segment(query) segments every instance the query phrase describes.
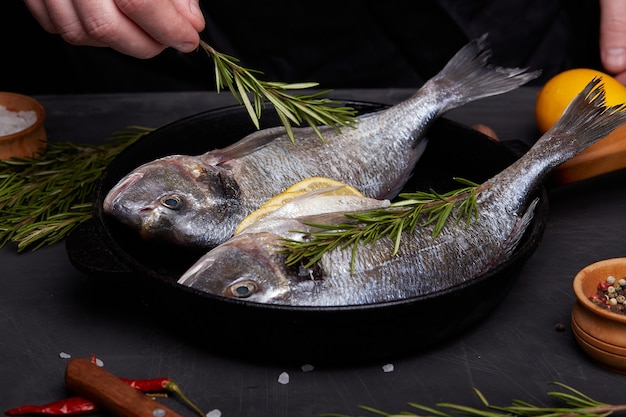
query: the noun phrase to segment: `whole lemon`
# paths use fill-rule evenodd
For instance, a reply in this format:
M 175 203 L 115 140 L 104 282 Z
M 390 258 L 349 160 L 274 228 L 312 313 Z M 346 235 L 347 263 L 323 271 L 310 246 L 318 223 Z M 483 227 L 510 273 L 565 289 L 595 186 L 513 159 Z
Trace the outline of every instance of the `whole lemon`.
M 543 134 L 558 120 L 565 109 L 572 99 L 585 88 L 590 81 L 595 77 L 601 77 L 601 82 L 604 86 L 606 95 L 606 103 L 610 106 L 626 103 L 626 87 L 613 77 L 607 74 L 597 70 L 585 68 L 575 68 L 560 73 L 548 80 L 538 93 L 535 108 L 535 116 L 538 129 Z

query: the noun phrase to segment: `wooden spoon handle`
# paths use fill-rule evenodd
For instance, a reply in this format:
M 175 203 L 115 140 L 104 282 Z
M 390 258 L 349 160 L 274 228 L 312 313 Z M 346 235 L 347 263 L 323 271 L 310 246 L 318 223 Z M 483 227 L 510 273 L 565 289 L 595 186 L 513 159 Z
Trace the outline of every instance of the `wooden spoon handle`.
M 555 184 L 568 184 L 626 168 L 626 125 L 622 125 L 606 137 L 588 148 L 571 159 L 558 167 L 553 172 L 552 179 Z
M 100 367 L 85 359 L 71 359 L 66 368 L 65 381 L 68 388 L 83 397 L 92 401 L 103 409 L 121 417 L 181 417 L 179 414 L 157 402 L 138 390 L 123 382 L 119 378 Z

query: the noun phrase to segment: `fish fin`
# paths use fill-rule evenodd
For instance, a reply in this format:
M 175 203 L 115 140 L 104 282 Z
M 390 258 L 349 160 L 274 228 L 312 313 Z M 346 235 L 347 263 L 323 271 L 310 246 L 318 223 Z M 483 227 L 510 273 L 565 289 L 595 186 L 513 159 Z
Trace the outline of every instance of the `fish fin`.
M 475 100 L 504 93 L 516 89 L 541 75 L 541 70 L 531 71 L 526 68 L 508 68 L 489 65 L 487 62 L 492 52 L 487 47 L 487 32 L 483 35 L 471 41 L 456 53 L 439 73 L 429 81 L 440 85 L 439 89 L 445 92 L 448 99 L 443 112 Z
M 560 157 L 556 163 L 561 163 L 575 155 L 594 143 L 602 139 L 618 127 L 626 122 L 626 103 L 607 107 L 606 102 L 604 86 L 601 82 L 601 78 L 595 77 L 587 85 L 569 104 L 559 119 L 537 142 L 536 147 L 541 146 L 553 148 L 558 148 Z
M 501 250 L 491 253 L 492 259 L 490 264 L 486 265 L 480 274 L 485 273 L 499 266 L 504 261 L 511 257 L 518 246 L 522 238 L 525 234 L 535 216 L 535 210 L 539 202 L 539 198 L 536 198 L 532 201 L 516 223 L 501 247 Z
M 427 146 L 428 140 L 424 138 L 418 142 L 412 152 L 405 168 L 402 174 L 398 175 L 396 182 L 392 184 L 387 190 L 376 197 L 378 199 L 392 199 L 397 196 L 410 178 L 417 162 L 421 157 Z
M 529 228 L 531 223 L 535 216 L 535 210 L 539 202 L 539 198 L 535 198 L 529 205 L 527 209 L 522 216 L 519 222 L 517 222 L 515 230 L 512 231 L 508 240 L 505 244 L 505 259 L 509 258 L 517 247 L 526 230 Z
M 543 134 L 525 154 L 499 174 L 484 183 L 481 187 L 490 189 L 492 193 L 496 194 L 507 189 L 522 197 L 524 192 L 538 187 L 555 168 L 610 134 L 614 130 L 626 122 L 626 103 L 608 107 L 606 104 L 604 87 L 601 83 L 601 78 L 596 77 L 590 81 L 584 89 L 572 100 L 559 119 L 547 132 Z M 511 189 L 509 181 L 499 181 L 504 177 L 514 178 L 519 187 Z M 525 198 L 518 198 L 517 202 L 521 206 L 525 204 Z M 513 210 L 524 210 L 520 207 Z
M 287 134 L 283 126 L 279 126 L 253 132 L 240 140 L 224 148 L 211 151 L 201 156 L 211 165 L 217 165 L 233 159 L 236 159 L 251 153 L 263 147 L 274 140 Z

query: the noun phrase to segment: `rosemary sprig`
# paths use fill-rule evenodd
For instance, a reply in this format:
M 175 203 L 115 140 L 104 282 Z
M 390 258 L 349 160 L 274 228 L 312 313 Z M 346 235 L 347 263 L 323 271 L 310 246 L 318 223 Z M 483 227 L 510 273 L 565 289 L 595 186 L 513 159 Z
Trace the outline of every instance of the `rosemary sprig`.
M 126 131 L 115 133 L 109 142 L 98 146 L 49 141 L 46 148 L 39 156 L 31 158 L 17 158 L 0 161 L 0 248 L 11 242 L 17 243 L 18 252 L 28 248 L 35 249 L 58 242 L 66 236 L 77 226 L 91 217 L 92 199 L 94 190 L 103 170 L 121 150 L 151 130 L 143 127 L 131 127 Z
M 474 391 L 486 409 L 481 409 L 473 407 L 448 403 L 438 403 L 437 407 L 450 410 L 457 415 L 473 417 L 600 417 L 606 417 L 616 412 L 626 411 L 626 404 L 620 405 L 612 405 L 600 402 L 563 383 L 553 382 L 553 384 L 563 388 L 566 392 L 560 391 L 548 392 L 549 396 L 563 401 L 569 407 L 540 407 L 521 400 L 513 400 L 511 406 L 498 406 L 490 404 L 482 393 L 476 389 Z M 392 414 L 367 406 L 359 406 L 360 409 L 382 416 L 427 417 L 449 417 L 453 415 L 441 410 L 415 403 L 407 403 L 413 408 L 427 414 L 418 414 L 411 412 L 396 413 Z M 343 414 L 324 414 L 323 417 L 350 417 Z
M 133 131 L 114 134 L 115 140 L 100 146 L 76 145 L 49 141 L 46 151 L 36 158 L 25 158 L 0 161 L 0 249 L 10 242 L 17 243 L 18 252 L 28 248 L 36 249 L 59 241 L 69 234 L 74 228 L 91 217 L 91 200 L 93 191 L 102 171 L 121 150 L 152 129 L 135 127 Z M 201 47 L 213 59 L 218 92 L 228 87 L 239 103 L 244 105 L 258 129 L 264 101 L 268 101 L 275 109 L 291 140 L 295 141 L 292 126 L 305 122 L 312 126 L 319 137 L 323 140 L 319 125 L 328 125 L 337 129 L 341 126 L 352 126 L 356 118 L 354 109 L 322 97 L 327 91 L 308 95 L 292 96 L 284 91 L 316 87 L 318 83 L 299 83 L 263 82 L 255 77 L 260 71 L 243 68 L 237 64 L 238 59 L 218 52 L 205 42 L 201 42 Z
M 357 213 L 350 213 L 345 215 L 346 222 L 338 224 L 325 224 L 305 223 L 315 231 L 302 232 L 306 238 L 302 240 L 283 239 L 282 244 L 287 255 L 286 264 L 291 265 L 303 264 L 305 268 L 312 267 L 325 253 L 337 248 L 344 249 L 352 245 L 351 271 L 353 269 L 358 245 L 372 243 L 384 237 L 388 237 L 394 240 L 394 256 L 399 249 L 402 235 L 407 229 L 410 233 L 418 226 L 433 226 L 432 235 L 437 236 L 456 209 L 458 222 L 465 218 L 466 225 L 478 219 L 478 212 L 476 202 L 476 192 L 478 184 L 462 178 L 453 178 L 458 182 L 463 183 L 465 187 L 444 193 L 418 191 L 413 193 L 404 193 L 399 195 L 400 200 L 391 204 L 389 208 L 370 210 Z
M 290 139 L 295 141 L 292 125 L 299 126 L 303 121 L 310 125 L 322 141 L 324 138 L 318 126 L 323 125 L 331 126 L 338 130 L 340 126 L 352 127 L 356 119 L 356 110 L 348 106 L 342 106 L 337 102 L 323 97 L 329 90 L 307 95 L 290 95 L 285 91 L 312 88 L 320 84 L 313 82 L 295 83 L 269 82 L 260 80 L 254 75 L 263 73 L 259 71 L 245 68 L 238 64 L 238 59 L 217 51 L 205 42 L 201 40 L 200 47 L 213 59 L 216 81 L 217 92 L 227 87 L 239 103 L 244 105 L 258 130 L 259 122 L 265 101 L 269 102 L 274 108 Z

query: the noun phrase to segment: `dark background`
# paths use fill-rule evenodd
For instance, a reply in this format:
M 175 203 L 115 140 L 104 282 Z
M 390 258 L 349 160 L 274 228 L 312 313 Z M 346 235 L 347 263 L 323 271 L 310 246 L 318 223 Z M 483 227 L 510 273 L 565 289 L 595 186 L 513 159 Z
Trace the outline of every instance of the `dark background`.
M 576 2 L 552 0 L 474 1 L 460 0 L 418 1 L 342 1 L 290 2 L 269 0 L 248 3 L 243 7 L 232 2 L 205 1 L 202 6 L 208 24 L 201 37 L 219 51 L 239 58 L 244 66 L 263 71 L 263 80 L 288 82 L 317 81 L 322 88 L 364 88 L 417 87 L 440 70 L 452 55 L 469 40 L 487 32 L 494 51 L 493 62 L 500 65 L 529 67 L 544 70 L 543 77 L 533 82 L 538 85 L 564 69 L 583 66 L 599 68 L 598 51 L 598 2 L 590 0 Z M 0 26 L 3 60 L 0 90 L 34 94 L 196 90 L 214 90 L 212 65 L 203 51 L 184 54 L 169 49 L 154 59 L 142 60 L 122 55 L 110 49 L 68 45 L 58 36 L 44 32 L 20 0 L 0 1 Z
M 250 324 L 242 310 L 238 325 L 209 326 L 205 317 L 172 308 L 172 303 L 142 304 L 145 291 L 137 292 L 109 277 L 84 276 L 69 260 L 63 243 L 19 254 L 10 246 L 0 251 L 0 412 L 24 404 L 40 404 L 71 396 L 64 382 L 65 352 L 75 358 L 89 358 L 92 353 L 102 360 L 106 369 L 118 376 L 129 378 L 170 377 L 179 384 L 188 397 L 206 412 L 218 408 L 224 417 L 319 417 L 325 413 L 340 413 L 356 416 L 378 416 L 357 408 L 362 404 L 394 414 L 403 410 L 418 412 L 406 403 L 414 402 L 434 407 L 440 401 L 483 408 L 472 389 L 477 387 L 492 404 L 507 406 L 516 398 L 540 406 L 555 407 L 564 405 L 544 393 L 559 390 L 549 382 L 563 382 L 599 401 L 615 404 L 623 404 L 626 379 L 597 365 L 578 347 L 569 324 L 573 303 L 572 279 L 579 270 L 593 262 L 626 254 L 626 192 L 626 170 L 587 181 L 549 190 L 550 214 L 542 240 L 507 296 L 485 320 L 436 347 L 398 357 L 374 359 L 359 365 L 329 366 L 304 356 L 294 365 L 272 363 L 256 347 L 263 341 L 250 337 L 247 354 L 230 357 L 216 354 L 213 349 L 231 340 L 229 334 L 245 335 Z M 189 92 L 38 96 L 47 111 L 46 127 L 50 138 L 101 143 L 104 136 L 132 125 L 158 127 L 210 109 L 221 109 L 234 103 L 229 93 Z M 477 122 L 493 127 L 503 141 L 520 140 L 531 145 L 537 138 L 533 104 L 539 87 L 526 87 L 460 107 L 445 116 L 469 126 Z M 406 316 L 406 328 L 387 340 L 376 332 L 363 333 L 362 338 L 409 348 L 412 342 L 439 335 L 417 332 L 412 324 L 433 318 L 439 310 L 427 316 Z M 415 89 L 336 90 L 337 98 L 392 104 L 408 98 Z M 196 415 L 174 398 L 157 399 L 186 417 Z M 275 340 L 276 355 L 280 355 L 290 334 Z M 176 320 L 198 328 L 191 333 L 169 323 Z M 276 382 L 282 371 L 292 376 L 287 386 Z M 329 348 L 345 349 L 335 338 L 327 338 Z M 364 341 L 361 353 L 381 354 Z M 299 367 L 309 362 L 316 367 L 312 372 L 303 372 Z M 97 252 L 92 259 L 99 265 L 108 265 Z M 198 335 L 207 337 L 209 345 L 193 342 Z M 386 374 L 381 368 L 390 362 L 395 370 Z M 440 309 L 446 309 L 449 298 L 443 297 Z M 475 301 L 479 310 L 483 305 L 481 296 Z M 111 413 L 101 412 L 95 417 L 111 417 Z M 358 325 L 363 326 L 366 318 L 358 317 Z M 269 319 L 268 328 L 276 325 Z
M 430 406 L 442 401 L 481 407 L 471 388 L 479 388 L 494 405 L 507 405 L 516 398 L 542 406 L 563 405 L 546 397 L 551 381 L 563 382 L 598 400 L 615 404 L 624 402 L 624 376 L 599 367 L 576 344 L 569 323 L 574 296 L 571 290 L 572 277 L 583 267 L 598 260 L 624 256 L 624 218 L 626 172 L 621 171 L 594 180 L 550 190 L 550 217 L 542 240 L 511 292 L 484 321 L 441 346 L 411 355 L 354 366 L 332 367 L 316 363 L 313 372 L 303 373 L 298 366 L 271 365 L 255 348 L 257 341 L 251 339 L 249 355 L 232 359 L 217 355 L 165 323 L 162 316 L 179 314 L 181 321 L 203 323 L 202 317 L 191 317 L 166 305 L 154 310 L 136 301 L 141 295 L 82 274 L 69 261 L 63 243 L 20 255 L 12 247 L 0 251 L 3 274 L 0 283 L 0 412 L 16 406 L 57 400 L 68 396 L 63 377 L 67 362 L 59 353 L 69 353 L 75 358 L 97 355 L 114 374 L 130 378 L 172 377 L 202 410 L 221 409 L 224 417 L 300 417 L 332 412 L 374 416 L 357 408 L 361 404 L 393 413 L 408 409 L 409 400 Z M 201 36 L 219 50 L 240 57 L 244 65 L 263 70 L 269 80 L 296 81 L 314 80 L 329 88 L 392 88 L 388 90 L 343 90 L 338 97 L 393 105 L 413 93 L 417 85 L 437 71 L 466 40 L 489 30 L 494 48 L 494 63 L 544 68 L 544 77 L 571 66 L 597 66 L 597 1 L 456 1 L 413 1 L 282 3 L 267 1 L 244 8 L 213 3 L 204 7 L 209 29 Z M 73 93 L 214 89 L 212 68 L 200 52 L 184 55 L 169 51 L 151 60 L 137 60 L 106 49 L 70 46 L 58 37 L 44 33 L 19 0 L 0 0 L 0 27 L 2 47 L 0 89 L 38 95 L 47 112 L 46 128 L 50 138 L 100 143 L 106 135 L 131 125 L 157 127 L 203 111 L 235 104 L 229 94 L 170 92 L 151 94 L 69 95 Z M 477 122 L 492 126 L 502 140 L 536 141 L 537 135 L 533 107 L 538 87 L 531 87 L 465 105 L 447 115 L 469 126 Z M 409 317 L 406 330 L 388 343 L 403 344 L 432 335 L 413 333 Z M 185 416 L 193 413 L 172 398 L 159 399 Z M 277 377 L 285 370 L 292 376 L 289 385 L 278 384 Z M 224 331 L 246 331 L 245 323 Z M 394 364 L 394 372 L 381 371 L 386 363 Z M 422 10 L 418 15 L 410 11 L 417 3 Z

